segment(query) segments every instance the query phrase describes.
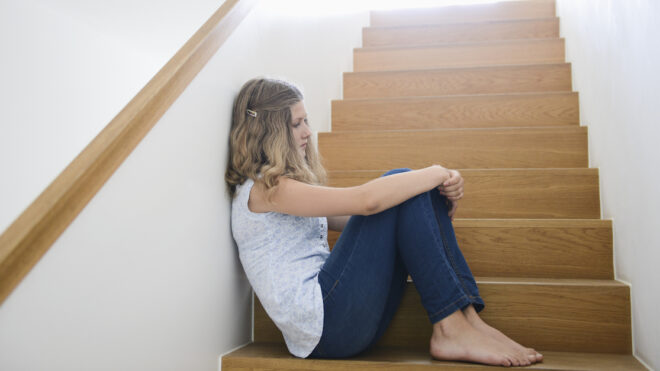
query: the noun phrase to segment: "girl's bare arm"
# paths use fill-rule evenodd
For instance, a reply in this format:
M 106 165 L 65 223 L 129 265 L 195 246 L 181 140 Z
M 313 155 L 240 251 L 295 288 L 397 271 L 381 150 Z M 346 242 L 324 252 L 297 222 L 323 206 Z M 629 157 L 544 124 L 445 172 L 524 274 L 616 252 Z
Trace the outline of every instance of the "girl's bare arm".
M 255 184 L 250 195 L 249 204 L 250 210 L 254 212 L 266 212 L 271 211 L 301 216 L 324 216 L 369 215 L 377 213 L 399 204 L 408 199 L 419 194 L 440 186 L 451 178 L 451 171 L 441 166 L 436 165 L 425 168 L 391 175 L 375 179 L 359 186 L 343 188 L 337 188 L 311 185 L 290 179 L 285 177 L 281 177 L 270 201 L 266 199 L 265 188 L 260 184 Z

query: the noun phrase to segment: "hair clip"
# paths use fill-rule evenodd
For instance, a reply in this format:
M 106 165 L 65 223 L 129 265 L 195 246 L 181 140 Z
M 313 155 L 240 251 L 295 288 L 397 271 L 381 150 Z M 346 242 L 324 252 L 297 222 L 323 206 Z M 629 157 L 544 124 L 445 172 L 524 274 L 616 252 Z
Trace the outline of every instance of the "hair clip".
M 248 115 L 256 118 L 257 116 L 257 112 L 253 110 L 249 109 L 246 110 L 246 111 Z

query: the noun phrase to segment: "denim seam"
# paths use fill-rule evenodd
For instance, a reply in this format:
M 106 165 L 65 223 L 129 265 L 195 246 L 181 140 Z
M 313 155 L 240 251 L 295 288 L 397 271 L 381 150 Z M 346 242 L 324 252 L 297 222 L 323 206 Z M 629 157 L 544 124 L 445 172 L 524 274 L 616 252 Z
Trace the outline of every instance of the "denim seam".
M 458 303 L 463 302 L 467 303 L 465 305 L 470 305 L 470 300 L 467 295 L 463 295 L 458 299 L 451 303 L 447 305 L 441 310 L 429 316 L 431 323 L 435 323 L 445 318 L 454 312 L 460 309 L 463 309 L 464 305 L 459 305 Z M 435 317 L 440 317 L 436 321 Z M 456 309 L 452 308 L 456 306 Z
M 339 283 L 339 279 L 336 279 L 334 284 L 333 285 L 327 293 L 323 298 L 323 302 L 325 302 L 328 297 L 329 297 L 331 293 L 335 288 L 338 284 Z
M 421 211 L 423 212 L 425 216 L 424 221 L 429 225 L 433 239 L 434 239 L 436 244 L 443 244 L 442 249 L 446 251 L 444 244 L 441 225 L 440 227 L 435 213 L 436 211 L 429 191 L 426 193 L 416 197 L 428 197 L 428 202 L 422 202 L 420 206 Z M 459 279 L 458 274 L 454 273 L 451 276 L 459 291 L 460 296 L 453 302 L 447 305 L 442 309 L 429 316 L 429 320 L 433 321 L 433 317 L 437 315 L 458 302 L 463 301 L 470 303 L 468 296 L 468 291 L 466 291 L 464 285 Z M 448 266 L 446 268 L 456 272 L 454 265 Z M 440 229 L 440 233 L 434 229 Z M 435 224 L 433 224 L 432 220 L 435 220 Z
M 469 299 L 472 304 L 479 303 L 477 304 L 483 305 L 483 299 L 479 296 L 475 296 L 470 294 L 470 290 L 467 289 L 464 279 L 457 273 L 456 275 L 462 287 L 464 292 Z M 449 258 L 450 263 L 455 272 L 457 272 L 457 267 L 456 267 L 453 254 L 444 246 L 443 246 Z M 446 238 L 441 228 L 441 232 L 443 239 L 443 241 L 446 242 Z
M 447 244 L 448 242 L 445 235 L 444 231 L 440 227 L 440 231 L 443 241 L 443 247 L 448 257 L 448 259 L 451 265 L 454 272 L 458 272 L 458 268 L 455 263 L 455 259 L 453 255 L 449 249 L 447 248 Z M 456 273 L 456 276 L 458 280 L 459 281 L 464 293 L 469 297 L 470 296 L 469 291 L 467 288 L 463 279 L 458 273 Z
M 465 299 L 469 296 L 466 295 L 463 295 L 453 302 L 448 304 L 440 310 L 430 315 L 433 316 L 434 316 L 444 311 L 448 308 Z
M 434 238 L 436 242 L 442 244 L 443 251 L 447 252 L 446 241 L 441 225 L 440 225 L 436 215 L 437 211 L 434 206 L 429 191 L 425 195 L 429 198 L 429 202 L 431 211 L 431 218 L 427 218 L 424 220 L 435 220 L 437 226 L 440 233 L 440 240 L 435 232 L 435 228 L 431 228 L 432 233 Z M 454 273 L 452 276 L 457 282 L 460 285 L 463 295 L 466 296 L 469 294 L 469 290 L 465 290 L 465 286 L 457 273 L 456 267 L 454 263 L 451 258 L 451 254 L 448 254 L 449 260 L 451 265 L 450 269 L 451 268 Z M 428 213 L 428 208 L 424 208 L 426 213 Z
M 444 249 L 452 268 L 454 272 L 459 272 L 458 268 L 455 263 L 455 259 L 449 248 L 447 247 L 448 243 L 447 238 L 440 222 L 438 211 L 435 207 L 433 207 L 435 219 L 443 241 L 443 249 Z M 472 298 L 472 295 L 470 295 L 470 290 L 468 290 L 462 277 L 457 273 L 455 275 L 459 282 L 464 293 L 468 298 Z M 433 204 L 432 198 L 430 203 Z M 428 196 L 431 198 L 431 195 Z

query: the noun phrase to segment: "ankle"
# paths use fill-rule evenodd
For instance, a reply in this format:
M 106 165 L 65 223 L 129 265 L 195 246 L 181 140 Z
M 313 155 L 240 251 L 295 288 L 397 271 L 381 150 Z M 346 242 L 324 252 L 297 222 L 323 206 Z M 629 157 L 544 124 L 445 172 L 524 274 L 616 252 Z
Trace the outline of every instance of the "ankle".
M 485 324 L 478 314 L 475 309 L 475 308 L 471 305 L 463 309 L 463 313 L 469 323 L 473 325 L 478 325 Z
M 466 326 L 470 326 L 465 316 L 461 310 L 458 310 L 453 313 L 439 321 L 433 324 L 433 336 L 450 337 L 458 333 L 463 330 Z

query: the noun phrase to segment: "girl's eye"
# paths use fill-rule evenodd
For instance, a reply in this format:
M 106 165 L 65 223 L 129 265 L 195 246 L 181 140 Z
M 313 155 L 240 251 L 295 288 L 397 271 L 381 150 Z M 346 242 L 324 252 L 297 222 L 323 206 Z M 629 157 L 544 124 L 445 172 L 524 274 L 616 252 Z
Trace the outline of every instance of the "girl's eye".
M 305 119 L 301 119 L 303 120 L 297 122 L 292 125 L 294 127 L 292 128 L 297 128 L 301 125 L 303 121 L 308 125 L 308 120 L 306 117 Z

